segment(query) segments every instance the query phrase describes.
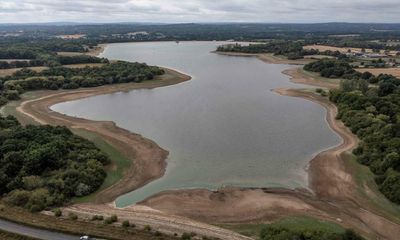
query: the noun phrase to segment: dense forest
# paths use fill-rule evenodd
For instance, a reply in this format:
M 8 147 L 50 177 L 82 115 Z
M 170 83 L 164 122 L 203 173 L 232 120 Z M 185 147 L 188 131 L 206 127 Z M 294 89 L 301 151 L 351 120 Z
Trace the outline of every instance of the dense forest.
M 322 231 L 312 231 L 308 230 L 298 231 L 293 230 L 282 227 L 279 227 L 270 225 L 261 230 L 260 236 L 260 240 L 365 240 L 351 230 L 347 230 L 343 233 L 333 233 Z
M 164 70 L 160 68 L 140 63 L 133 63 L 118 61 L 120 62 L 106 63 L 104 65 L 97 67 L 71 68 L 63 67 L 52 67 L 46 70 L 39 72 L 27 69 L 23 69 L 16 72 L 12 75 L 0 78 L 1 83 L 0 88 L 0 105 L 3 105 L 9 101 L 18 99 L 20 94 L 26 91 L 45 89 L 55 90 L 60 89 L 74 89 L 82 87 L 93 87 L 111 84 L 134 82 L 140 82 L 153 79 L 155 76 L 164 74 Z
M 362 74 L 352 71 L 350 65 L 344 61 L 325 60 L 305 65 L 304 70 L 319 72 L 322 75 L 343 78 L 340 90 L 330 90 L 330 100 L 335 103 L 338 107 L 339 112 L 337 117 L 343 121 L 361 140 L 358 148 L 353 151 L 360 163 L 367 165 L 376 176 L 375 180 L 381 191 L 387 198 L 396 203 L 400 204 L 400 80 L 390 75 L 383 75 L 375 76 L 367 72 Z
M 40 45 L 36 45 L 22 46 L 16 43 L 0 44 L 0 69 L 21 68 L 27 67 L 46 66 L 50 67 L 54 66 L 58 66 L 68 64 L 95 63 L 108 62 L 105 59 L 87 55 L 66 56 L 58 55 L 56 50 L 55 52 L 53 48 L 45 47 L 45 44 L 49 41 L 43 41 Z M 79 51 L 83 53 L 85 49 L 80 45 L 76 45 L 80 47 L 76 49 L 62 48 L 61 46 L 59 50 L 70 51 L 74 50 Z
M 271 53 L 275 55 L 281 55 L 286 57 L 290 60 L 294 60 L 303 58 L 308 55 L 322 55 L 333 56 L 339 58 L 346 58 L 346 55 L 342 54 L 337 51 L 328 51 L 320 52 L 319 50 L 313 49 L 307 50 L 303 48 L 305 42 L 297 41 L 270 41 L 266 43 L 251 44 L 249 45 L 231 44 L 223 45 L 218 47 L 216 51 L 223 52 L 234 52 L 255 54 L 256 53 Z
M 211 23 L 197 24 L 193 23 L 173 24 L 156 24 L 124 23 L 106 24 L 58 23 L 56 24 L 18 25 L 8 24 L 0 24 L 0 32 L 13 32 L 19 34 L 23 37 L 39 39 L 44 38 L 67 34 L 86 34 L 86 39 L 91 40 L 108 42 L 129 41 L 190 40 L 226 40 L 230 39 L 239 40 L 280 39 L 311 39 L 316 38 L 325 39 L 336 35 L 357 34 L 354 38 L 367 40 L 386 39 L 394 39 L 400 37 L 400 24 L 346 23 L 293 24 L 277 23 L 273 24 L 261 23 Z M 133 38 L 127 34 L 135 32 L 146 32 L 146 34 L 138 35 Z
M 14 117 L 10 116 L 0 118 L 0 194 L 4 196 L 4 201 L 12 205 L 24 207 L 32 211 L 40 211 L 51 206 L 61 205 L 75 196 L 82 196 L 90 194 L 100 187 L 106 176 L 103 166 L 109 163 L 108 157 L 101 152 L 90 142 L 71 133 L 71 131 L 64 127 L 40 126 L 21 126 Z

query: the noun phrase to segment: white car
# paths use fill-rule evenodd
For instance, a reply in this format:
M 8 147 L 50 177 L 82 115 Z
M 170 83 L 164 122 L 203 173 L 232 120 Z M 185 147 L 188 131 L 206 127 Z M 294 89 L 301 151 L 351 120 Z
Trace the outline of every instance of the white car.
M 85 235 L 86 236 L 82 236 L 81 235 L 80 240 L 90 240 L 91 238 L 90 237 Z

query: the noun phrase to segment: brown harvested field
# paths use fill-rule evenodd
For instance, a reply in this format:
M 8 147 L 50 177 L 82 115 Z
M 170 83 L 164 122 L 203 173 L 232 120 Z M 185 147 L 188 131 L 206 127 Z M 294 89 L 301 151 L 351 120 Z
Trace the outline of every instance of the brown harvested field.
M 87 34 L 72 34 L 70 35 L 60 35 L 56 36 L 57 38 L 66 39 L 79 39 L 87 36 L 85 35 Z
M 99 67 L 105 65 L 102 63 L 90 63 L 86 64 L 80 64 L 62 65 L 65 67 L 70 68 L 74 68 L 93 67 Z M 14 74 L 16 72 L 22 69 L 23 68 L 14 68 L 10 69 L 0 69 L 0 77 L 2 77 Z M 48 67 L 28 67 L 28 69 L 29 69 L 40 72 L 44 70 L 48 69 Z
M 2 77 L 6 76 L 11 75 L 16 72 L 22 69 L 23 68 L 14 68 L 12 69 L 0 69 L 0 77 Z M 46 70 L 44 69 L 48 69 L 48 67 L 28 67 L 28 69 L 29 69 L 40 72 L 41 71 Z
M 320 51 L 329 51 L 327 50 L 334 51 L 338 51 L 342 53 L 347 53 L 349 49 L 353 52 L 361 52 L 362 49 L 360 48 L 354 48 L 336 47 L 324 45 L 308 45 L 303 47 L 303 48 L 307 50 L 316 49 Z M 368 53 L 372 53 L 373 52 L 372 49 L 366 49 L 364 50 Z M 390 51 L 390 55 L 394 55 L 398 52 L 396 51 Z M 381 53 L 385 53 L 384 49 L 379 52 Z
M 62 56 L 77 56 L 82 55 L 85 53 L 79 52 L 57 52 L 57 55 Z
M 400 78 L 400 68 L 360 68 L 355 70 L 362 73 L 365 72 L 369 72 L 376 76 L 380 74 L 389 74 L 394 76 Z
M 92 67 L 100 67 L 104 65 L 103 63 L 87 63 L 85 64 L 75 64 L 67 65 L 63 65 L 63 67 L 72 68 L 77 68 Z

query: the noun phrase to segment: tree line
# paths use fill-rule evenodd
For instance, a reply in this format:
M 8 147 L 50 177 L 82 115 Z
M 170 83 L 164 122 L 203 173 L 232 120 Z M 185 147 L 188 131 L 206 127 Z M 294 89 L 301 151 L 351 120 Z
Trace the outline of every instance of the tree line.
M 23 69 L 16 72 L 12 75 L 0 78 L 0 105 L 3 105 L 10 100 L 15 100 L 19 99 L 19 95 L 27 91 L 45 89 L 53 90 L 64 89 L 76 89 L 82 87 L 95 87 L 109 84 L 113 84 L 133 82 L 140 82 L 153 79 L 155 76 L 164 74 L 164 70 L 155 66 L 151 66 L 141 63 L 120 62 L 106 63 L 102 66 L 94 67 L 75 68 L 59 67 L 54 67 L 38 72 L 28 69 Z
M 327 51 L 321 52 L 316 49 L 303 49 L 304 43 L 303 41 L 278 41 L 274 40 L 266 43 L 250 44 L 249 45 L 231 44 L 223 45 L 218 47 L 216 51 L 223 52 L 234 52 L 254 54 L 263 53 L 271 53 L 275 55 L 281 55 L 286 57 L 291 60 L 301 59 L 308 55 L 322 55 L 333 56 L 339 58 L 346 58 L 346 55 L 342 54 L 338 51 Z
M 75 135 L 65 127 L 55 127 L 46 125 L 40 126 L 21 126 L 14 117 L 10 116 L 0 118 L 0 193 L 6 203 L 17 206 L 26 208 L 32 211 L 40 211 L 49 207 L 61 205 L 73 198 L 87 195 L 97 190 L 102 184 L 106 176 L 103 166 L 110 162 L 109 158 L 104 154 L 91 142 Z
M 347 230 L 343 233 L 336 233 L 320 230 L 311 230 L 307 229 L 303 230 L 293 230 L 288 228 L 277 226 L 269 225 L 261 230 L 260 236 L 260 240 L 290 240 L 288 239 L 295 240 L 365 240 L 363 238 L 351 230 Z
M 369 72 L 363 73 L 352 71 L 351 66 L 347 63 L 342 61 L 328 60 L 322 60 L 317 62 L 306 65 L 304 69 L 310 71 L 318 72 L 323 76 L 327 76 L 343 78 L 340 89 L 330 91 L 330 100 L 336 104 L 339 110 L 337 118 L 342 120 L 358 137 L 361 140 L 358 147 L 353 152 L 360 163 L 369 166 L 370 170 L 375 174 L 375 180 L 381 192 L 389 199 L 398 204 L 400 203 L 400 79 L 390 75 L 383 75 L 375 76 Z

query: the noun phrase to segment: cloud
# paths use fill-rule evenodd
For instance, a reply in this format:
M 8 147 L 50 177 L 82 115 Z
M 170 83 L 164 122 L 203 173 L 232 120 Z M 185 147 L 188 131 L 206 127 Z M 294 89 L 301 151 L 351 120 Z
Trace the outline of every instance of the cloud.
M 339 21 L 362 22 L 400 22 L 400 5 L 397 0 L 327 0 L 323 2 L 319 0 L 184 0 L 65 0 L 0 0 L 0 22 L 41 22 L 64 21 L 91 22 L 191 22 L 218 22 L 222 21 L 249 22 L 322 22 Z

